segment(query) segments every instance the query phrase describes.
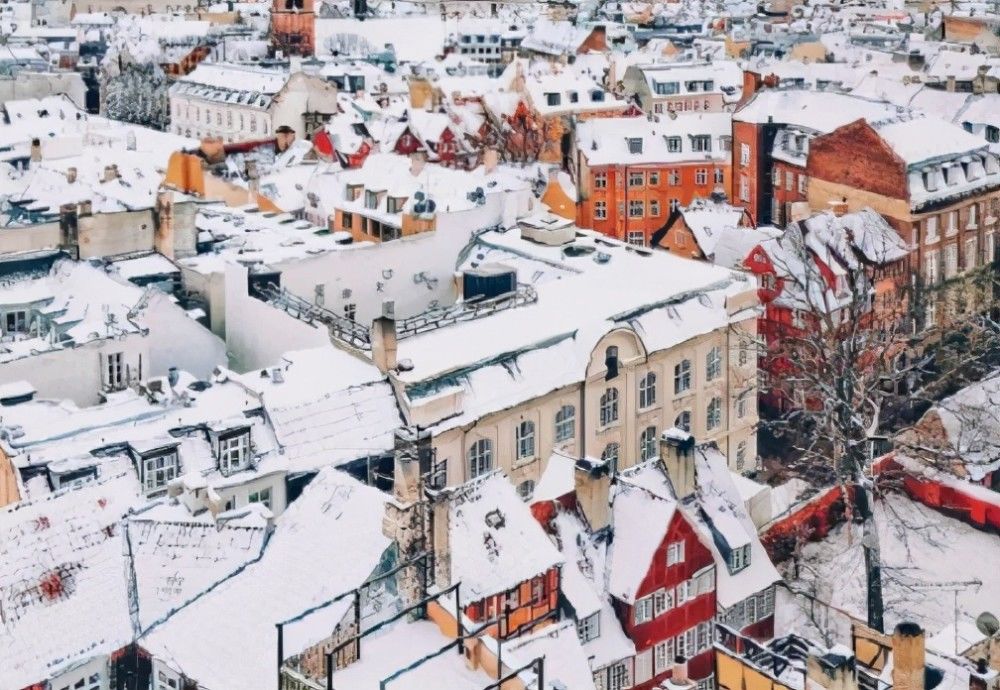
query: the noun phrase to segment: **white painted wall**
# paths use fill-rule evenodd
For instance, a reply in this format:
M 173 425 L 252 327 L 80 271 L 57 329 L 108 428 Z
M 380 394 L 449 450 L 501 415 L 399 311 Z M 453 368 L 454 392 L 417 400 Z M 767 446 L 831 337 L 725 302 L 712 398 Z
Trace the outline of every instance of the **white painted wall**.
M 141 321 L 150 329 L 149 360 L 149 370 L 143 372 L 145 376 L 164 376 L 172 365 L 201 379 L 208 378 L 214 368 L 220 365 L 227 365 L 226 347 L 224 341 L 190 317 L 165 294 L 157 291 L 152 293 Z

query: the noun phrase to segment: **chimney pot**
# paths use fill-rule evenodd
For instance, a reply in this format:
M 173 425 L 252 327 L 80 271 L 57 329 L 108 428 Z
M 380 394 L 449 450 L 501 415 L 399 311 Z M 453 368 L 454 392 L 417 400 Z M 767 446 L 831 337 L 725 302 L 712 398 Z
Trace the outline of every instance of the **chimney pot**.
M 415 177 L 420 175 L 426 163 L 427 158 L 426 153 L 417 151 L 410 154 L 410 173 Z
M 684 656 L 675 656 L 672 670 L 671 681 L 677 685 L 682 685 L 688 682 L 688 663 Z
M 36 138 L 31 140 L 30 155 L 30 163 L 37 163 L 41 161 L 42 157 L 40 139 Z
M 892 678 L 894 690 L 925 690 L 924 685 L 926 660 L 925 655 L 925 642 L 924 631 L 918 624 L 910 622 L 902 622 L 896 626 L 892 638 L 893 665 L 892 672 Z

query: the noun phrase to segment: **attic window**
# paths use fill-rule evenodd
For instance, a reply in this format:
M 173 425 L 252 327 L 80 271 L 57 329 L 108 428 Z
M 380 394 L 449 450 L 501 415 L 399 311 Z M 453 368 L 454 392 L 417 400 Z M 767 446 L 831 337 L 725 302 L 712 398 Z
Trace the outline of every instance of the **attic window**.
M 557 106 L 561 104 L 561 95 L 558 93 L 551 92 L 545 94 L 546 102 L 548 106 Z
M 178 455 L 175 449 L 168 452 L 152 453 L 140 456 L 140 467 L 141 479 L 144 489 L 147 493 L 158 490 L 166 486 L 168 482 L 177 477 L 178 467 Z
M 579 102 L 579 97 L 578 92 L 574 91 L 569 91 L 567 94 L 570 103 L 575 103 Z
M 374 191 L 368 190 L 365 193 L 365 207 L 372 210 L 377 209 L 378 205 L 378 193 Z
M 730 551 L 728 559 L 728 568 L 731 575 L 741 571 L 749 566 L 751 562 L 750 544 L 735 548 Z
M 628 150 L 632 154 L 641 154 L 643 150 L 643 142 L 642 138 L 636 137 L 631 137 L 627 139 Z
M 502 528 L 505 524 L 505 518 L 502 512 L 498 509 L 494 509 L 486 514 L 485 519 L 486 525 L 492 529 L 497 529 Z
M 245 429 L 219 436 L 217 451 L 220 472 L 226 476 L 247 468 L 249 464 L 250 450 L 250 429 Z
M 591 102 L 603 102 L 604 100 L 605 94 L 604 90 L 596 89 L 591 92 Z
M 666 138 L 668 152 L 673 153 L 678 153 L 682 151 L 682 141 L 681 137 L 677 136 L 671 136 Z

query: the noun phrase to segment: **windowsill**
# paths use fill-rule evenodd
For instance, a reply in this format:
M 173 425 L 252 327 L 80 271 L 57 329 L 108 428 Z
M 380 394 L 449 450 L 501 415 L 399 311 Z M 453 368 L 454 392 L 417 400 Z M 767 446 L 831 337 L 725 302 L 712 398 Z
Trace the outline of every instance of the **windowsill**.
M 603 426 L 598 427 L 597 432 L 599 433 L 603 433 L 610 430 L 616 429 L 622 426 L 622 422 L 619 420 Z
M 532 464 L 538 461 L 539 458 L 536 456 L 531 456 L 533 457 L 528 457 L 516 459 L 512 466 L 512 469 L 518 469 Z
M 938 243 L 941 239 L 939 235 L 935 235 L 932 237 L 925 237 L 924 244 L 933 244 Z
M 655 403 L 650 406 L 638 409 L 638 414 L 643 415 L 652 412 L 658 411 L 662 408 L 662 404 L 658 403 Z

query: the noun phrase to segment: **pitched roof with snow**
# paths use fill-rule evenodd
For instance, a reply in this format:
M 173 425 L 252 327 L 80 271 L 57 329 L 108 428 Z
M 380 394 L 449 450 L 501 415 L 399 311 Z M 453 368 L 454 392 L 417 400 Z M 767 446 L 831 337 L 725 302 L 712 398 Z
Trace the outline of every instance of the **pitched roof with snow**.
M 461 582 L 463 598 L 469 601 L 479 601 L 486 597 L 508 591 L 521 583 L 543 574 L 564 561 L 507 478 L 499 471 L 473 480 L 449 494 L 449 530 L 452 582 Z

